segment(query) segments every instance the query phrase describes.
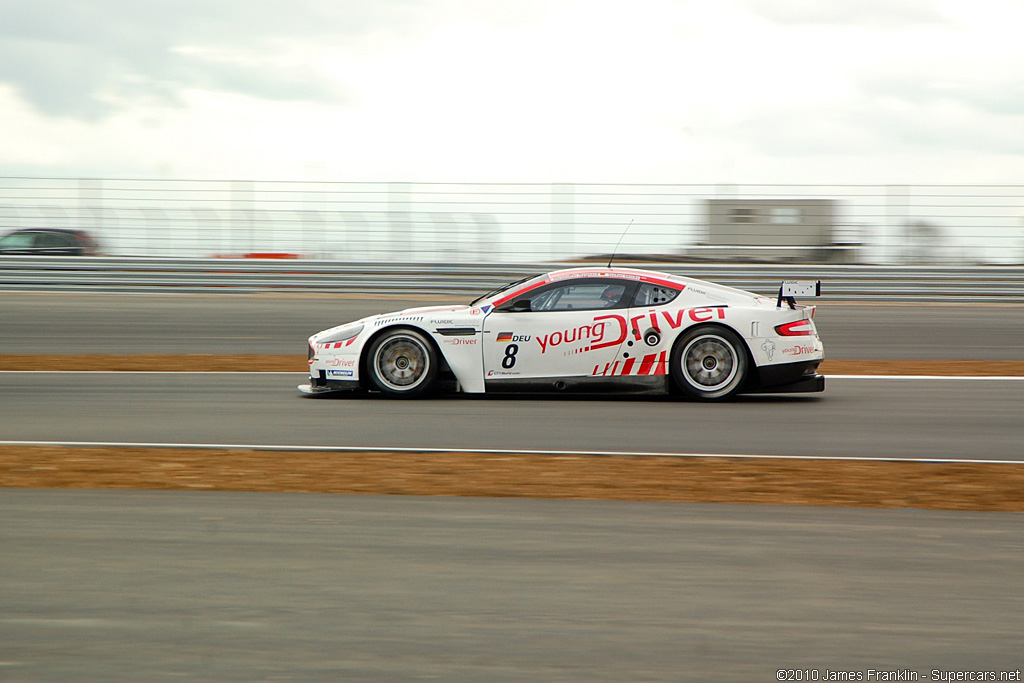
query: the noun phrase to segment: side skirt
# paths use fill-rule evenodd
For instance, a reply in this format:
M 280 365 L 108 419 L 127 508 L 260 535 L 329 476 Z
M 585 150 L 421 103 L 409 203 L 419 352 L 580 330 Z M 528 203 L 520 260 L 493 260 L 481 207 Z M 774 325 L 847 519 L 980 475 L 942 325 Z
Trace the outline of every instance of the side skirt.
M 745 394 L 784 393 L 806 393 L 823 392 L 825 389 L 825 376 L 815 374 L 794 382 L 786 384 L 752 388 L 741 392 Z
M 670 380 L 668 376 L 631 376 L 612 379 L 604 377 L 559 377 L 528 379 L 493 379 L 485 381 L 485 388 L 487 393 L 527 392 L 532 393 L 617 393 L 640 394 L 664 394 L 668 392 Z

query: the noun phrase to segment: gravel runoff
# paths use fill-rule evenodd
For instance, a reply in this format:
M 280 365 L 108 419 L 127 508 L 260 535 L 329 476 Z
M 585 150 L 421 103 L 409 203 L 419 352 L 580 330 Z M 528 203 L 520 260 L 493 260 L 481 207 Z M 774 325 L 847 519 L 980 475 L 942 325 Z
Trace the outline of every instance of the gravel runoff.
M 1024 512 L 1024 465 L 1009 463 L 959 463 L 850 460 L 759 459 L 755 458 L 513 454 L 430 452 L 357 452 L 273 451 L 249 449 L 62 446 L 8 446 L 0 446 L 0 487 L 29 488 L 208 490 L 491 497 L 512 497 L 897 508 Z

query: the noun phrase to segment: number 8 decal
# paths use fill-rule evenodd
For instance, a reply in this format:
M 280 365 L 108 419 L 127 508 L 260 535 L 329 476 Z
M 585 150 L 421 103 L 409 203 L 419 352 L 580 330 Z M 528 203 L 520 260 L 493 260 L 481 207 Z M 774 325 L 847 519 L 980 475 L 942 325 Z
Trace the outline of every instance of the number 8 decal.
M 516 355 L 519 349 L 518 344 L 510 344 L 506 347 L 504 357 L 501 364 L 504 369 L 510 369 L 514 367 L 516 362 Z

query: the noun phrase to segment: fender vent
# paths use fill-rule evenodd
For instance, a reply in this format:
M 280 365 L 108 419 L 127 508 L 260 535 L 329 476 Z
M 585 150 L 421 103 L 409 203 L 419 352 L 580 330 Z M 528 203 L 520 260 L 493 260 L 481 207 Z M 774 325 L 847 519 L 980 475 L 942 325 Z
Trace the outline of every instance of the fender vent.
M 436 328 L 438 333 L 444 336 L 472 336 L 478 333 L 477 329 L 470 327 L 450 327 L 446 328 Z

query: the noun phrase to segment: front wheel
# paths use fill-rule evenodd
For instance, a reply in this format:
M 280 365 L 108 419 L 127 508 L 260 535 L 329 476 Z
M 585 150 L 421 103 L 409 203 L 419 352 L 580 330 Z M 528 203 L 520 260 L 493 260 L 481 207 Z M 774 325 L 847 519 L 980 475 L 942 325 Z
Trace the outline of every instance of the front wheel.
M 438 373 L 438 359 L 431 342 L 420 333 L 407 329 L 397 329 L 383 334 L 374 341 L 369 350 L 367 357 L 367 370 L 370 379 L 375 388 L 393 396 L 413 396 L 422 395 L 430 389 Z
M 743 340 L 731 330 L 715 326 L 702 326 L 689 331 L 678 341 L 673 350 L 671 364 L 671 372 L 675 385 L 688 396 L 701 400 L 721 400 L 733 396 L 742 386 L 748 372 L 748 358 Z

